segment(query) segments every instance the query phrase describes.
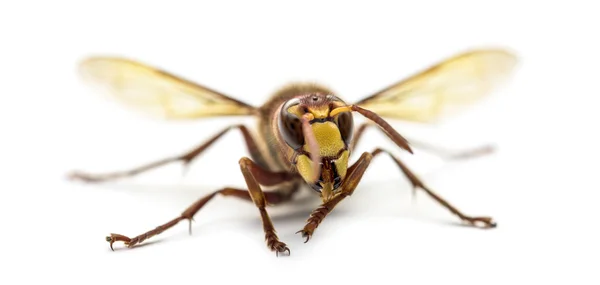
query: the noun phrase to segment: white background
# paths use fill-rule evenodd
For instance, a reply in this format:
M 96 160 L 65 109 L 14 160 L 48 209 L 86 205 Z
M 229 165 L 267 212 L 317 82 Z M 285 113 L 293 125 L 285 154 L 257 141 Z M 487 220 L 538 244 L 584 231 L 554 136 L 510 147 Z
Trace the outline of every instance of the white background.
M 128 1 L 23 1 L 0 4 L 1 146 L 2 276 L 4 284 L 60 282 L 64 284 L 147 284 L 151 282 L 179 284 L 307 284 L 336 283 L 409 284 L 458 282 L 466 284 L 542 283 L 553 280 L 565 284 L 598 284 L 598 212 L 597 148 L 599 52 L 597 10 L 591 1 L 502 1 L 363 1 L 363 5 L 340 2 L 213 1 L 164 1 L 160 4 Z M 149 246 L 111 251 L 103 238 L 111 232 L 135 236 L 175 217 L 196 199 L 225 185 L 244 187 L 237 162 L 246 153 L 239 132 L 230 132 L 193 163 L 186 177 L 177 163 L 118 183 L 91 185 L 65 182 L 64 176 L 69 170 L 106 171 L 124 169 L 190 149 L 238 118 L 174 122 L 155 121 L 107 101 L 82 84 L 74 69 L 78 61 L 91 54 L 113 54 L 131 57 L 173 72 L 254 105 L 260 105 L 272 91 L 291 80 L 313 80 L 328 85 L 349 101 L 357 100 L 459 51 L 482 46 L 503 46 L 518 52 L 521 63 L 511 82 L 472 112 L 440 126 L 421 126 L 393 123 L 402 134 L 450 148 L 462 148 L 488 142 L 498 144 L 498 152 L 488 157 L 448 164 L 423 151 L 412 156 L 395 150 L 432 188 L 469 215 L 492 215 L 500 226 L 492 231 L 456 226 L 457 219 L 420 192 L 412 202 L 410 186 L 389 158 L 377 158 L 354 195 L 327 217 L 306 245 L 296 233 L 319 201 L 305 190 L 295 204 L 269 209 L 280 238 L 291 248 L 291 256 L 278 258 L 266 248 L 257 209 L 246 201 L 217 197 L 197 215 L 190 237 L 185 222 L 145 243 Z M 372 129 L 357 151 L 362 152 L 378 146 L 393 147 L 385 137 Z M 251 117 L 242 121 L 253 124 Z

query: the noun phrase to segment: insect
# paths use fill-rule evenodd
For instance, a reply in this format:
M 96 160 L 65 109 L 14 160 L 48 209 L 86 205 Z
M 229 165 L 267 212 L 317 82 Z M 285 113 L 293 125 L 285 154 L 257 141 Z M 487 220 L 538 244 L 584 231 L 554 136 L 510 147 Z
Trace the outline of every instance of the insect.
M 200 198 L 174 219 L 147 232 L 133 237 L 113 233 L 106 237 L 112 250 L 114 242 L 123 242 L 129 249 L 185 220 L 191 224 L 194 215 L 216 195 L 236 197 L 254 203 L 260 214 L 267 247 L 277 254 L 290 252 L 288 246 L 279 240 L 267 210 L 268 206 L 288 202 L 303 185 L 320 197 L 322 202 L 311 214 L 302 229 L 298 231 L 307 242 L 329 213 L 342 201 L 352 195 L 374 158 L 384 154 L 390 156 L 415 189 L 420 189 L 467 224 L 481 228 L 495 228 L 497 223 L 490 217 L 467 215 L 436 194 L 395 155 L 382 147 L 362 153 L 356 161 L 350 162 L 350 154 L 366 129 L 374 125 L 401 149 L 413 153 L 411 144 L 383 118 L 429 123 L 443 117 L 447 110 L 470 105 L 489 94 L 512 73 L 517 63 L 517 57 L 505 49 L 489 49 L 467 50 L 448 58 L 403 80 L 397 82 L 355 103 L 348 103 L 327 87 L 311 83 L 291 83 L 276 91 L 262 106 L 256 107 L 168 72 L 130 59 L 117 57 L 89 57 L 80 63 L 80 71 L 86 81 L 100 87 L 124 103 L 166 119 L 194 119 L 219 116 L 254 116 L 257 120 L 257 128 L 252 132 L 244 125 L 233 125 L 222 130 L 199 146 L 178 156 L 170 157 L 126 171 L 100 174 L 93 174 L 77 171 L 70 173 L 69 178 L 87 182 L 100 182 L 129 177 L 172 162 L 180 162 L 187 165 L 228 131 L 238 130 L 242 133 L 249 156 L 239 159 L 239 168 L 246 184 L 245 188 L 222 188 Z M 364 116 L 366 123 L 354 127 L 354 114 Z

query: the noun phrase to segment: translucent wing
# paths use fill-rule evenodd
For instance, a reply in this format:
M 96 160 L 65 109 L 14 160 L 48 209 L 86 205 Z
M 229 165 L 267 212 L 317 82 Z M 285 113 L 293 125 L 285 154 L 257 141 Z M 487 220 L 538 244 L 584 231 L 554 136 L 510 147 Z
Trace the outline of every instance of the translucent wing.
M 410 121 L 429 122 L 458 111 L 491 93 L 491 91 L 506 80 L 517 64 L 517 58 L 508 51 L 488 49 L 466 52 L 447 59 L 402 81 L 396 83 L 355 104 L 370 110 L 382 116 Z
M 113 57 L 92 57 L 80 62 L 79 71 L 86 82 L 99 88 L 107 94 L 132 107 L 148 114 L 168 119 L 188 119 L 200 117 L 223 115 L 248 115 L 253 114 L 255 108 L 218 92 L 163 71 L 129 59 Z

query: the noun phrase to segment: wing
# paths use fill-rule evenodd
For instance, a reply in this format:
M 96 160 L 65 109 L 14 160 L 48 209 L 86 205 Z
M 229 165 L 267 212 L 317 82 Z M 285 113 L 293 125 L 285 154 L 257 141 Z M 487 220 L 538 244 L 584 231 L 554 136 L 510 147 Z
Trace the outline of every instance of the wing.
M 85 82 L 97 87 L 107 94 L 123 103 L 147 114 L 161 117 L 167 119 L 189 119 L 201 117 L 224 115 L 249 115 L 254 114 L 255 108 L 247 104 L 205 87 L 158 69 L 129 59 L 114 57 L 92 57 L 80 62 L 79 70 Z
M 518 62 L 516 56 L 505 50 L 484 49 L 466 52 L 447 59 L 402 81 L 396 83 L 354 104 L 372 111 L 382 116 L 410 121 L 423 122 L 431 122 L 444 116 L 454 113 L 484 97 L 505 81 L 512 72 Z

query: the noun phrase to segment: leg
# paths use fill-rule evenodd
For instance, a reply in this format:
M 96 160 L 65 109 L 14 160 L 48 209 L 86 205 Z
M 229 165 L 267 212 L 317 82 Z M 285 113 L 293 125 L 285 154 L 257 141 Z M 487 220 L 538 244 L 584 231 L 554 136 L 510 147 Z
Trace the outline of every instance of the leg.
M 341 190 L 335 194 L 332 198 L 322 204 L 315 210 L 311 214 L 304 228 L 296 233 L 302 233 L 302 235 L 305 239 L 305 243 L 308 242 L 314 231 L 322 221 L 334 208 L 341 201 L 352 194 L 357 186 L 370 163 L 373 156 L 371 153 L 365 152 L 361 156 L 352 166 L 348 168 L 348 175 L 340 187 Z
M 449 160 L 468 159 L 493 153 L 495 149 L 491 144 L 483 145 L 471 148 L 470 149 L 456 150 L 455 151 L 442 148 L 442 147 L 429 144 L 424 142 L 411 139 L 411 145 L 416 146 L 416 147 L 430 152 L 438 156 Z
M 134 176 L 147 171 L 173 162 L 182 161 L 185 167 L 195 158 L 199 155 L 227 132 L 232 129 L 237 128 L 242 132 L 248 150 L 252 159 L 256 161 L 258 165 L 265 167 L 266 164 L 253 138 L 245 126 L 241 125 L 234 125 L 223 130 L 201 145 L 182 155 L 163 159 L 128 170 L 103 174 L 89 174 L 78 172 L 73 172 L 69 174 L 69 179 L 77 179 L 89 182 L 99 182 Z
M 130 248 L 142 242 L 151 237 L 159 234 L 179 223 L 182 219 L 190 221 L 190 234 L 191 232 L 191 222 L 195 214 L 209 201 L 218 194 L 240 198 L 254 202 L 260 212 L 266 241 L 269 248 L 278 254 L 289 250 L 285 243 L 279 241 L 272 223 L 265 209 L 267 204 L 276 204 L 291 200 L 292 194 L 284 194 L 281 192 L 263 192 L 258 184 L 273 186 L 290 180 L 289 174 L 285 173 L 270 172 L 261 168 L 246 157 L 240 160 L 240 167 L 248 187 L 248 191 L 244 190 L 231 188 L 225 188 L 214 192 L 200 199 L 189 207 L 178 217 L 145 233 L 132 238 L 118 234 L 111 234 L 107 239 L 110 244 L 111 249 L 114 242 L 121 241 Z
M 444 149 L 438 146 L 431 145 L 420 141 L 409 139 L 411 145 L 416 147 L 430 152 L 445 159 L 451 159 L 449 160 L 460 159 L 464 159 L 473 158 L 484 155 L 492 153 L 494 151 L 494 147 L 491 145 L 484 145 L 470 149 L 467 149 L 455 151 Z M 351 149 L 355 148 L 362 136 L 366 128 L 370 126 L 376 126 L 371 123 L 367 122 L 362 124 L 354 131 L 355 137 L 352 143 Z
M 327 215 L 333 210 L 335 206 L 345 198 L 351 195 L 357 186 L 370 163 L 373 157 L 383 152 L 391 156 L 404 173 L 409 179 L 415 188 L 420 188 L 428 194 L 435 200 L 441 204 L 464 221 L 474 225 L 478 222 L 483 223 L 485 228 L 491 228 L 496 227 L 496 223 L 489 217 L 473 217 L 465 215 L 438 195 L 425 186 L 401 161 L 388 152 L 378 148 L 371 153 L 364 153 L 355 164 L 348 168 L 348 178 L 342 184 L 340 192 L 331 199 L 327 201 L 313 211 L 304 228 L 298 232 L 308 241 L 318 226 Z
M 378 148 L 372 152 L 373 157 L 374 157 L 381 153 L 385 153 L 389 155 L 395 162 L 409 180 L 415 189 L 419 188 L 423 190 L 435 200 L 451 212 L 457 216 L 462 220 L 465 221 L 474 226 L 476 226 L 478 222 L 483 224 L 483 228 L 494 228 L 497 224 L 489 217 L 474 217 L 468 216 L 464 214 L 441 197 L 428 188 L 409 168 L 396 157 L 388 151 Z
M 370 123 L 368 122 L 360 125 L 354 132 L 354 138 L 351 143 L 350 149 L 355 149 L 356 146 L 362 137 L 366 128 L 370 126 L 374 126 Z

